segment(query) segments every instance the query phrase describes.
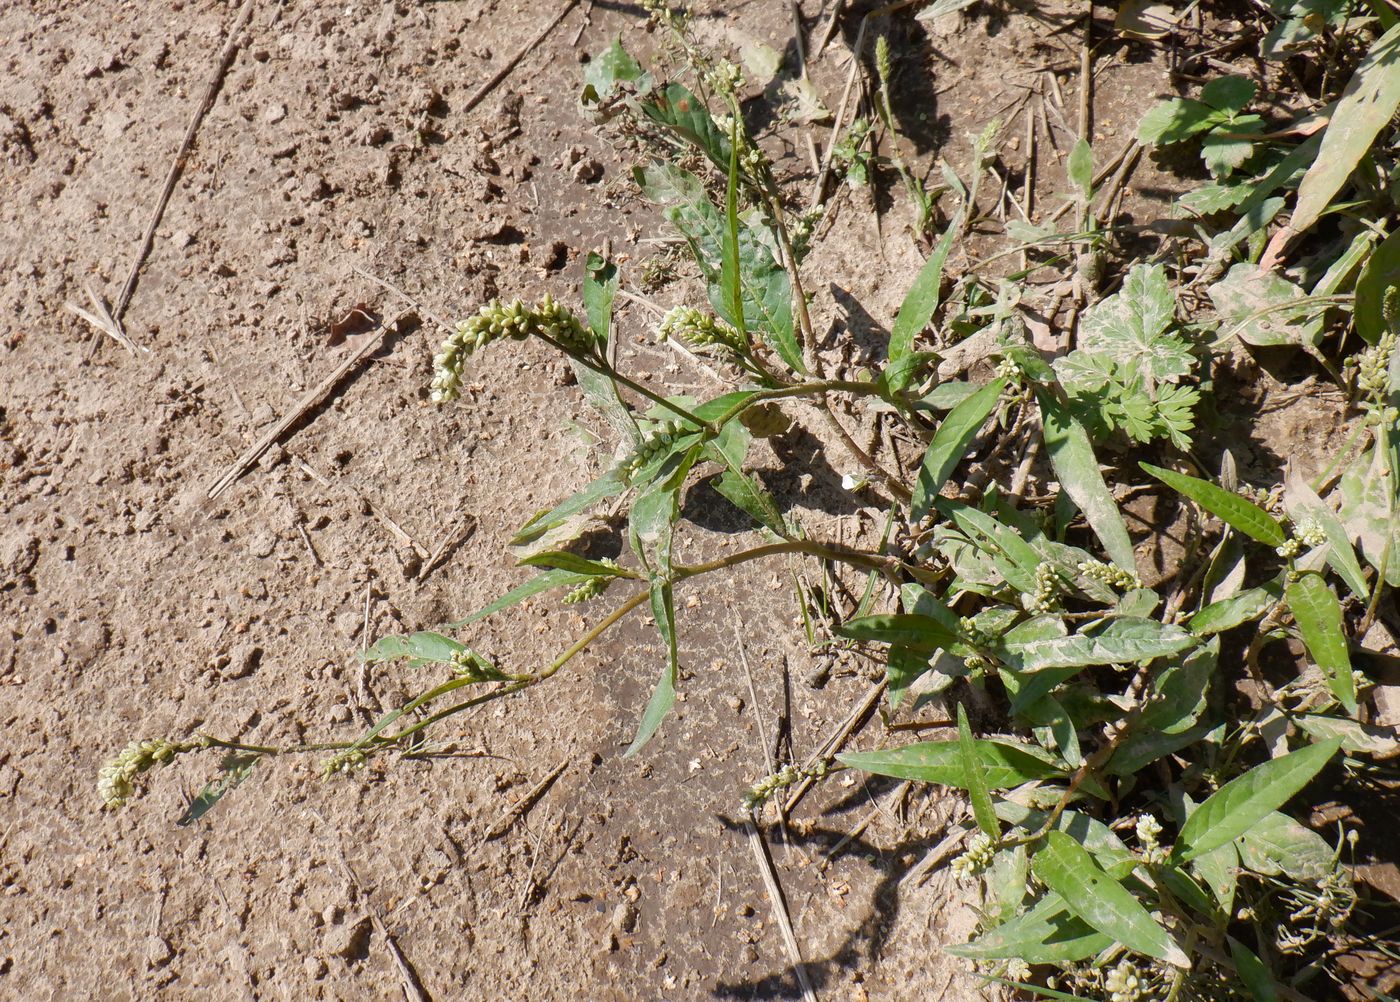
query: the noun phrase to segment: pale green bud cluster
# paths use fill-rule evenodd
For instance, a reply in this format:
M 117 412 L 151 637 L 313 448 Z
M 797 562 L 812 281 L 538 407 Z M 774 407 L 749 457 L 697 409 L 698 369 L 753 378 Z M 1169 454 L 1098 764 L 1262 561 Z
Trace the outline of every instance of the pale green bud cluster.
M 567 605 L 581 604 L 602 595 L 616 578 L 616 575 L 600 574 L 588 578 L 577 587 L 565 595 L 562 601 Z M 604 558 L 598 562 L 614 568 L 619 567 L 614 561 Z
M 350 748 L 342 751 L 324 760 L 321 764 L 321 774 L 323 779 L 327 779 L 337 774 L 348 774 L 358 770 L 364 768 L 367 762 L 367 756 L 363 750 L 356 748 Z
M 441 403 L 459 398 L 463 371 L 467 357 L 500 339 L 523 340 L 532 335 L 541 335 L 552 339 L 573 355 L 591 354 L 596 348 L 596 337 L 573 313 L 547 295 L 534 308 L 528 308 L 519 299 L 507 304 L 494 300 L 482 307 L 475 316 L 459 323 L 456 329 L 443 343 L 433 360 L 434 374 L 430 387 L 432 402 Z
M 1145 860 L 1150 863 L 1157 863 L 1164 862 L 1167 854 L 1160 844 L 1159 839 L 1163 829 L 1155 817 L 1150 814 L 1144 814 L 1138 817 L 1135 827 L 1135 834 Z
M 829 772 L 829 763 L 824 760 L 820 760 L 810 767 L 800 767 L 790 764 L 785 766 L 777 772 L 765 777 L 745 792 L 740 807 L 740 814 L 753 818 L 771 797 L 805 779 L 819 779 Z
M 1146 989 L 1138 975 L 1137 970 L 1129 960 L 1124 959 L 1107 972 L 1104 981 L 1104 988 L 1108 993 L 1109 1002 L 1139 1002 L 1147 997 Z
M 176 743 L 164 738 L 136 741 L 131 743 L 101 769 L 98 776 L 98 791 L 106 806 L 115 809 L 124 806 L 135 793 L 134 779 L 159 764 L 167 764 L 180 753 L 198 745 Z
M 1324 529 L 1315 522 L 1307 521 L 1301 521 L 1294 524 L 1294 537 L 1304 546 L 1308 548 L 1315 548 L 1328 542 L 1328 538 Z
M 1375 345 L 1362 352 L 1357 362 L 1356 384 L 1361 397 L 1373 407 L 1385 407 L 1389 388 L 1389 367 L 1397 342 L 1397 333 L 1393 329 L 1382 336 Z M 1392 287 L 1392 292 L 1400 291 Z
M 728 95 L 736 92 L 743 86 L 743 74 L 740 68 L 728 60 L 720 59 L 712 67 L 706 75 L 706 82 L 710 89 L 721 95 Z
M 620 471 L 624 479 L 629 481 L 650 463 L 670 450 L 678 436 L 690 429 L 679 421 L 667 421 L 647 436 L 632 455 L 622 463 Z
M 459 678 L 475 681 L 484 681 L 499 677 L 488 662 L 478 654 L 468 648 L 453 653 L 450 662 L 453 674 Z
M 1141 587 L 1141 583 L 1136 574 L 1118 567 L 1094 560 L 1081 562 L 1077 566 L 1078 572 L 1091 579 L 1099 581 L 1120 591 L 1129 590 Z
M 721 320 L 692 307 L 681 305 L 671 309 L 662 319 L 659 330 L 663 338 L 680 341 L 696 348 L 716 347 L 728 352 L 744 354 L 748 347 L 743 337 L 737 330 Z
M 1276 548 L 1277 555 L 1285 559 L 1291 559 L 1297 556 L 1303 547 L 1303 543 L 1296 536 L 1285 539 L 1285 542 Z
M 978 647 L 993 647 L 997 642 L 998 638 L 982 629 L 974 617 L 964 616 L 959 618 L 959 626 L 964 636 L 972 644 Z
M 978 831 L 970 840 L 967 849 L 950 863 L 950 868 L 958 878 L 963 879 L 979 875 L 990 866 L 997 852 L 997 846 L 993 839 L 984 832 Z
M 882 84 L 887 85 L 892 76 L 892 63 L 888 36 L 882 35 L 877 38 L 875 49 L 877 71 Z
M 1046 562 L 1036 567 L 1034 592 L 1028 597 L 1030 611 L 1037 614 L 1049 613 L 1056 608 L 1061 590 L 1061 583 L 1059 575 L 1055 568 Z

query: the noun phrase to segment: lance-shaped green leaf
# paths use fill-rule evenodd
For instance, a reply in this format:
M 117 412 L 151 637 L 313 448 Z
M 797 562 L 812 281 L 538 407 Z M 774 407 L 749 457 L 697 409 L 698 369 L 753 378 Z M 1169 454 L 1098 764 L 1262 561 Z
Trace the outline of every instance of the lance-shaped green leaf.
M 1233 937 L 1227 937 L 1230 955 L 1242 983 L 1248 990 L 1251 998 L 1256 1002 L 1279 1002 L 1278 986 L 1267 966 L 1258 956 Z
M 892 371 L 889 379 L 891 390 L 901 390 L 907 385 L 914 369 L 905 363 L 913 353 L 915 338 L 930 322 L 940 303 L 943 269 L 950 251 L 961 229 L 961 211 L 949 225 L 910 288 L 898 312 L 890 334 L 889 361 Z
M 1369 602 L 1370 592 L 1354 548 L 1345 528 L 1329 503 L 1319 497 L 1308 482 L 1296 470 L 1290 469 L 1286 477 L 1284 499 L 1288 511 L 1295 523 L 1311 523 L 1322 529 L 1328 542 L 1327 561 L 1360 602 Z
M 1400 25 L 1396 25 L 1376 40 L 1349 80 L 1327 126 L 1318 155 L 1299 186 L 1297 202 L 1288 227 L 1274 238 L 1280 247 L 1294 236 L 1307 230 L 1320 218 L 1352 172 L 1371 149 L 1378 134 L 1391 121 L 1400 101 Z
M 1400 730 L 1393 726 L 1366 724 L 1353 720 L 1315 714 L 1299 714 L 1291 718 L 1304 732 L 1319 740 L 1334 738 L 1340 739 L 1343 750 L 1354 753 L 1370 755 L 1378 759 L 1400 758 Z
M 1044 895 L 1036 905 L 1024 914 L 984 933 L 970 943 L 945 948 L 948 953 L 963 957 L 979 959 L 1015 958 L 1029 964 L 1068 964 L 1094 955 L 1112 946 L 1113 938 L 1097 931 L 1070 911 L 1061 895 L 1051 892 Z
M 1333 849 L 1320 834 L 1278 811 L 1274 811 L 1250 827 L 1235 843 L 1242 864 L 1250 871 L 1268 876 L 1286 876 L 1297 881 L 1320 881 L 1336 866 L 1336 857 Z
M 985 772 L 968 721 L 964 706 L 959 702 L 957 712 L 959 762 L 965 779 L 974 816 L 979 828 L 993 840 L 1000 837 L 1000 827 L 991 796 Z
M 939 784 L 964 789 L 968 789 L 968 780 L 962 766 L 959 741 L 935 741 L 918 743 L 898 748 L 867 752 L 851 752 L 840 755 L 839 760 L 847 766 L 876 774 Z M 1028 782 L 1065 776 L 1065 770 L 1047 753 L 1036 746 L 1004 740 L 974 739 L 977 756 L 983 768 L 988 790 L 1006 789 Z
M 220 766 L 221 774 L 202 788 L 176 822 L 177 826 L 185 827 L 200 819 L 225 796 L 250 776 L 262 756 L 258 754 L 231 753 L 224 758 Z
M 1283 589 L 1279 582 L 1275 581 L 1259 587 L 1248 589 L 1230 597 L 1210 604 L 1191 617 L 1187 624 L 1192 632 L 1203 637 L 1223 632 L 1259 618 L 1283 597 Z
M 1237 494 L 1228 491 L 1210 482 L 1141 462 L 1143 469 L 1234 528 L 1257 541 L 1273 547 L 1282 546 L 1286 540 L 1286 534 L 1279 522 L 1263 509 Z
M 957 404 L 939 426 L 925 454 L 914 489 L 911 507 L 911 520 L 917 522 L 927 515 L 931 505 L 954 470 L 964 457 L 973 440 L 995 408 L 1006 385 L 1005 378 L 997 378 Z
M 726 192 L 726 203 L 725 228 L 722 249 L 721 284 L 730 319 L 742 337 L 748 333 L 740 281 L 738 200 L 739 173 L 738 158 L 739 146 L 737 136 L 738 123 L 736 118 L 731 131 L 731 141 Z
M 1349 714 L 1355 715 L 1357 711 L 1356 687 L 1344 632 L 1341 605 L 1319 572 L 1304 571 L 1286 586 L 1286 598 L 1302 638 L 1314 662 L 1322 672 L 1330 689 Z
M 1190 968 L 1189 958 L 1130 891 L 1108 875 L 1076 840 L 1063 832 L 1053 831 L 1047 834 L 1045 846 L 1036 853 L 1032 861 L 1033 872 L 1052 890 L 1061 895 L 1070 911 L 1089 925 L 1130 949 L 1182 968 Z
M 701 100 L 686 87 L 678 83 L 670 83 L 652 99 L 641 102 L 643 111 L 653 120 L 669 128 L 704 153 L 720 171 L 727 170 L 730 159 L 730 144 Z
M 931 616 L 912 613 L 871 615 L 850 620 L 837 630 L 838 634 L 849 639 L 886 643 L 925 653 L 946 650 L 964 639 Z
M 614 298 L 619 285 L 617 268 L 591 251 L 585 261 L 585 273 L 582 296 L 590 326 L 599 339 L 605 357 L 610 338 Z M 579 385 L 589 402 L 619 434 L 634 442 L 640 437 L 636 423 L 618 394 L 616 385 L 610 377 L 571 358 L 570 363 Z
M 634 739 L 624 753 L 623 758 L 633 757 L 648 743 L 675 702 L 678 676 L 678 650 L 674 616 L 673 588 L 671 583 L 658 578 L 651 581 L 650 602 L 653 616 L 667 650 L 667 661 L 641 719 Z
M 373 646 L 357 655 L 361 661 L 368 663 L 406 658 L 429 662 L 450 662 L 454 655 L 467 649 L 465 645 L 439 633 L 425 631 L 415 633 L 405 637 L 391 635 L 380 638 Z
M 1173 849 L 1173 857 L 1180 862 L 1188 861 L 1236 839 L 1284 804 L 1320 771 L 1340 748 L 1341 741 L 1335 739 L 1321 742 L 1258 765 L 1223 786 L 1197 808 L 1184 825 Z
M 1114 563 L 1123 570 L 1136 572 L 1133 546 L 1121 514 L 1103 478 L 1087 434 L 1082 426 L 1046 387 L 1036 387 L 1036 396 L 1042 416 L 1043 436 L 1050 461 L 1065 493 L 1082 512 Z
M 1400 285 L 1400 230 L 1396 230 L 1377 246 L 1367 259 L 1355 287 L 1354 318 L 1357 331 L 1367 343 L 1374 345 L 1390 328 L 1383 315 L 1383 303 L 1386 292 L 1393 286 Z
M 1052 637 L 1020 643 L 1007 643 L 1007 650 L 1020 661 L 1019 667 L 1024 671 L 1138 662 L 1179 653 L 1196 645 L 1200 640 L 1181 627 L 1156 620 L 1121 617 L 1114 620 L 1094 634 L 1080 633 L 1064 637 Z
M 592 575 L 582 574 L 566 570 L 554 569 L 543 572 L 461 620 L 444 625 L 449 629 L 457 629 L 479 621 L 493 614 L 552 588 L 577 585 L 587 580 Z
M 552 509 L 540 513 L 531 518 L 511 539 L 511 545 L 522 545 L 537 539 L 572 516 L 588 509 L 599 501 L 616 496 L 627 489 L 627 483 L 614 471 L 610 471 Z

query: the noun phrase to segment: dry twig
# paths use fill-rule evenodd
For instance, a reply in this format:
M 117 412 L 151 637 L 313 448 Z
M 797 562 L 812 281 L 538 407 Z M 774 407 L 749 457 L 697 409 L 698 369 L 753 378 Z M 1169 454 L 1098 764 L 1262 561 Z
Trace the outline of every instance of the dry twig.
M 566 0 L 563 6 L 549 23 L 533 38 L 524 45 L 511 58 L 474 92 L 468 98 L 458 112 L 464 115 L 473 109 L 492 92 L 533 49 L 538 46 L 577 4 L 579 0 Z
M 484 842 L 499 838 L 508 832 L 537 802 L 567 768 L 567 761 L 558 765 L 519 800 L 500 818 L 491 826 L 483 837 Z
M 773 862 L 763 835 L 751 820 L 745 820 L 744 825 L 748 841 L 768 894 L 773 915 L 778 925 L 793 968 L 794 974 L 803 993 L 804 1002 L 816 1002 L 817 997 L 806 971 L 804 962 Z
M 347 339 L 346 357 L 323 379 L 304 394 L 282 419 L 278 421 L 233 461 L 208 489 L 207 497 L 211 500 L 216 498 L 235 482 L 274 444 L 308 412 L 324 400 L 346 375 L 363 363 L 381 344 L 390 331 L 400 332 L 417 321 L 417 311 L 410 310 L 403 313 L 388 325 Z

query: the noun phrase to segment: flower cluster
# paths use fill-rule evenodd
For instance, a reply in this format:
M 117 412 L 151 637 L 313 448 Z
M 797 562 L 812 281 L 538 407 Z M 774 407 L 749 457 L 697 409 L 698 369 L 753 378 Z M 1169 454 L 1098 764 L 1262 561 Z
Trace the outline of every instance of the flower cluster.
M 692 307 L 682 305 L 673 308 L 663 317 L 659 329 L 663 338 L 680 341 L 696 348 L 716 347 L 724 351 L 740 355 L 745 354 L 748 348 L 744 338 L 737 330 L 721 320 Z
M 363 768 L 367 761 L 367 756 L 363 750 L 356 748 L 348 748 L 324 760 L 321 764 L 321 777 L 327 779 L 339 773 L 348 774 Z
M 990 866 L 997 852 L 997 846 L 993 839 L 984 832 L 978 831 L 970 840 L 967 849 L 950 863 L 950 869 L 958 878 L 963 879 L 979 875 Z
M 157 765 L 169 763 L 179 754 L 199 745 L 178 743 L 163 739 L 151 739 L 131 743 L 99 771 L 98 790 L 106 806 L 113 809 L 122 807 L 135 793 L 134 781 L 136 777 Z
M 1037 566 L 1035 576 L 1035 591 L 1028 597 L 1030 611 L 1036 614 L 1045 614 L 1054 610 L 1061 590 L 1061 580 L 1056 569 L 1050 563 L 1042 563 Z
M 565 595 L 562 601 L 567 605 L 581 604 L 602 595 L 615 579 L 617 575 L 607 574 L 600 574 L 589 577 L 577 587 Z M 618 566 L 615 561 L 605 558 L 598 562 L 614 568 Z
M 634 453 L 622 462 L 620 471 L 624 479 L 629 481 L 651 462 L 670 451 L 678 436 L 692 429 L 678 421 L 667 421 L 662 424 L 641 442 Z
M 591 329 L 585 327 L 569 309 L 556 302 L 547 294 L 534 308 L 528 308 L 519 299 L 507 304 L 495 299 L 481 308 L 475 316 L 459 323 L 454 333 L 445 340 L 433 360 L 434 374 L 430 387 L 432 400 L 437 404 L 459 398 L 462 374 L 467 357 L 491 343 L 502 339 L 523 340 L 532 335 L 549 337 L 572 355 L 587 355 L 596 348 L 597 340 Z
M 1129 960 L 1125 959 L 1108 971 L 1104 979 L 1104 990 L 1109 993 L 1109 1002 L 1136 1002 L 1146 997 L 1146 992 L 1136 969 Z
M 474 681 L 485 681 L 498 678 L 499 674 L 487 660 L 472 650 L 465 648 L 454 653 L 451 658 L 452 673 L 457 677 Z
M 1365 406 L 1372 409 L 1380 409 L 1386 407 L 1389 388 L 1389 371 L 1397 340 L 1397 333 L 1393 329 L 1382 335 L 1375 345 L 1365 350 L 1359 357 L 1356 364 L 1356 385 Z
M 785 766 L 777 772 L 761 779 L 752 787 L 745 791 L 740 807 L 740 813 L 748 817 L 755 817 L 766 801 L 771 797 L 805 779 L 819 779 L 829 772 L 829 763 L 824 760 L 818 760 L 814 765 L 807 767 L 800 767 L 790 764 Z
M 1144 814 L 1138 817 L 1135 827 L 1135 834 L 1145 860 L 1150 863 L 1160 863 L 1165 861 L 1167 854 L 1160 844 L 1159 838 L 1163 830 L 1162 826 L 1152 814 Z
M 1123 591 L 1141 587 L 1141 583 L 1136 574 L 1115 566 L 1094 560 L 1079 563 L 1076 568 L 1078 572 L 1091 579 L 1099 581 L 1118 590 Z

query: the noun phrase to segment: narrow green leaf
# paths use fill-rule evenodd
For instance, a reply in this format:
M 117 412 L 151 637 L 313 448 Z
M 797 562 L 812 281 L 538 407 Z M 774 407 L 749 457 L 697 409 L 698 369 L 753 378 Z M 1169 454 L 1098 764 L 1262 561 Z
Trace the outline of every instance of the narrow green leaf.
M 371 647 L 358 655 L 361 661 L 368 663 L 390 660 L 406 657 L 435 662 L 450 662 L 454 655 L 466 649 L 464 644 L 438 633 L 423 631 L 405 637 L 395 636 L 384 636 Z
M 617 268 L 595 253 L 590 252 L 586 259 L 582 296 L 590 326 L 599 338 L 605 351 L 611 337 L 611 324 L 614 300 L 619 284 Z M 579 386 L 588 401 L 609 423 L 620 434 L 633 442 L 639 437 L 638 428 L 628 409 L 621 399 L 611 378 L 575 360 L 569 359 Z
M 1072 148 L 1068 162 L 1068 175 L 1071 183 L 1085 199 L 1091 196 L 1093 169 L 1093 156 L 1091 146 L 1087 138 L 1080 137 Z
M 1286 233 L 1292 236 L 1306 231 L 1320 218 L 1353 171 L 1371 148 L 1382 128 L 1387 125 L 1400 105 L 1400 24 L 1387 31 L 1373 43 L 1349 81 L 1324 133 L 1318 156 L 1299 185 L 1297 202 Z
M 650 595 L 652 613 L 667 649 L 667 661 L 641 719 L 634 739 L 624 753 L 623 758 L 633 757 L 648 743 L 675 702 L 678 673 L 678 650 L 674 619 L 673 589 L 670 582 L 658 578 L 652 581 Z
M 896 391 L 905 388 L 912 373 L 912 368 L 905 364 L 913 349 L 916 336 L 929 325 L 940 303 L 943 271 L 946 260 L 961 229 L 962 214 L 960 210 L 943 234 L 903 300 L 891 330 L 889 348 L 889 362 L 892 369 L 890 387 Z
M 1046 844 L 1033 857 L 1032 870 L 1049 888 L 1062 896 L 1069 910 L 1089 925 L 1130 949 L 1183 968 L 1189 968 L 1189 958 L 1131 892 L 1109 876 L 1074 838 L 1062 832 L 1052 831 L 1046 837 Z
M 678 83 L 670 83 L 651 99 L 642 102 L 643 112 L 655 121 L 669 128 L 704 153 L 719 170 L 725 171 L 731 158 L 730 143 L 717 126 L 714 119 L 702 101 L 686 87 Z
M 641 563 L 653 573 L 669 579 L 670 574 L 673 531 L 678 511 L 677 491 L 660 484 L 647 489 L 633 502 L 629 523 L 629 539 L 633 552 Z
M 997 378 L 958 403 L 940 424 L 925 454 L 913 493 L 911 520 L 917 522 L 926 516 L 933 501 L 965 455 L 973 440 L 995 408 L 1006 385 L 1006 378 Z
M 1122 569 L 1131 572 L 1136 572 L 1133 546 L 1121 514 L 1102 476 L 1087 434 L 1082 426 L 1047 388 L 1036 387 L 1035 392 L 1042 416 L 1043 435 L 1048 456 L 1065 493 L 1081 510 L 1113 562 Z
M 968 721 L 964 706 L 959 702 L 957 712 L 959 752 L 959 763 L 967 783 L 967 787 L 974 816 L 979 828 L 989 837 L 995 840 L 1000 837 L 1000 827 L 989 789 L 987 780 Z
M 968 789 L 968 781 L 960 762 L 961 752 L 957 741 L 932 741 L 878 751 L 845 753 L 837 757 L 844 765 L 864 771 L 904 779 L 911 779 L 964 789 Z M 989 790 L 1007 789 L 1029 781 L 1064 777 L 1065 771 L 1047 753 L 1033 745 L 994 739 L 974 739 L 977 755 L 983 766 L 985 780 Z
M 1389 288 L 1400 284 L 1400 230 L 1396 230 L 1377 246 L 1367 259 L 1356 284 L 1353 314 L 1358 334 L 1369 344 L 1375 345 L 1390 328 L 1383 316 L 1384 296 Z
M 1273 547 L 1283 546 L 1287 535 L 1277 520 L 1263 509 L 1242 497 L 1204 480 L 1144 463 L 1139 463 L 1145 471 L 1170 486 L 1234 528 L 1257 541 Z
M 1353 720 L 1317 714 L 1297 714 L 1291 719 L 1305 732 L 1314 738 L 1321 740 L 1332 738 L 1340 739 L 1342 748 L 1348 752 L 1371 755 L 1378 759 L 1400 758 L 1400 730 L 1393 726 L 1366 724 Z
M 185 827 L 200 819 L 225 796 L 250 776 L 262 756 L 258 754 L 231 753 L 224 758 L 220 767 L 221 775 L 204 786 L 175 823 L 180 827 Z
M 1051 668 L 1078 667 L 1143 661 L 1179 653 L 1196 645 L 1200 640 L 1181 627 L 1156 620 L 1121 617 L 1113 620 L 1097 633 L 1091 634 L 1082 633 L 1021 643 L 1007 643 L 1007 650 L 1021 662 L 1019 666 L 1023 671 L 1036 671 Z
M 578 574 L 590 576 L 617 576 L 618 569 L 608 564 L 588 559 L 568 551 L 555 551 L 551 550 L 533 554 L 519 561 L 519 565 L 562 569 Z
M 731 133 L 726 199 L 725 229 L 722 250 L 721 283 L 725 302 L 730 314 L 730 320 L 742 335 L 748 334 L 740 282 L 739 229 L 738 210 L 738 190 L 739 180 L 737 122 L 736 118 Z
M 1188 861 L 1234 840 L 1284 804 L 1310 781 L 1338 751 L 1342 742 L 1335 739 L 1321 742 L 1261 764 L 1230 781 L 1200 805 L 1183 826 L 1173 850 L 1173 857 L 1179 861 Z
M 458 629 L 479 621 L 493 614 L 552 588 L 582 583 L 589 576 L 565 570 L 548 570 L 538 575 L 461 620 L 443 625 L 448 629 Z
M 1254 1002 L 1279 1002 L 1280 997 L 1277 990 L 1277 983 L 1262 960 L 1239 941 L 1232 937 L 1227 937 L 1230 954 L 1241 981 L 1248 990 Z
M 1329 503 L 1319 497 L 1308 482 L 1296 470 L 1290 469 L 1286 477 L 1284 500 L 1290 515 L 1297 524 L 1311 522 L 1323 530 L 1328 542 L 1327 561 L 1360 602 L 1369 602 L 1370 592 L 1351 540 L 1345 528 Z
M 627 485 L 615 471 L 609 471 L 569 498 L 552 509 L 538 514 L 531 518 L 510 540 L 512 545 L 522 545 L 537 539 L 551 529 L 574 515 L 586 510 L 599 501 L 618 495 L 627 489 Z
M 982 959 L 1015 958 L 1029 964 L 1068 964 L 1095 955 L 1113 945 L 1113 939 L 1094 929 L 1070 911 L 1061 895 L 1051 892 L 1044 895 L 1036 905 L 1024 914 L 984 933 L 969 943 L 947 947 L 947 952 L 960 957 Z
M 1356 688 L 1346 640 L 1340 603 L 1319 572 L 1304 571 L 1286 586 L 1287 601 L 1305 645 L 1314 662 L 1322 672 L 1331 690 L 1348 713 L 1354 716 L 1357 711 Z
M 1277 581 L 1259 587 L 1249 589 L 1206 606 L 1192 616 L 1187 625 L 1192 632 L 1202 637 L 1224 632 L 1261 617 L 1284 596 L 1282 588 Z
M 925 653 L 945 650 L 961 642 L 961 637 L 935 619 L 925 615 L 907 613 L 903 614 L 880 614 L 861 617 L 849 621 L 836 630 L 839 635 L 850 639 L 893 644 Z

